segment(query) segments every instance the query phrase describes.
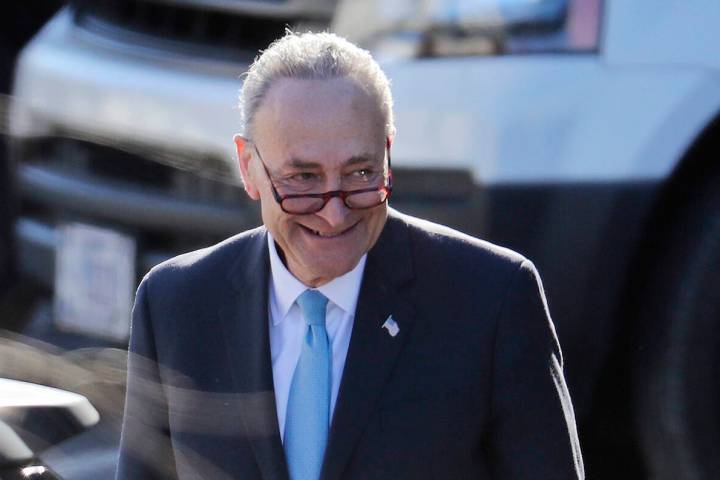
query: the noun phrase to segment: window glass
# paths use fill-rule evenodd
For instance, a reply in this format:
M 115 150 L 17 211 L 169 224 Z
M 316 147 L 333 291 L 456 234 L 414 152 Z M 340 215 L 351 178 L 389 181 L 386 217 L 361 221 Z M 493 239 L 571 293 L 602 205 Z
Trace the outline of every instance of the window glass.
M 431 57 L 457 55 L 493 55 L 556 52 L 580 52 L 597 50 L 602 0 L 340 0 L 333 25 L 336 32 L 369 49 L 378 57 Z

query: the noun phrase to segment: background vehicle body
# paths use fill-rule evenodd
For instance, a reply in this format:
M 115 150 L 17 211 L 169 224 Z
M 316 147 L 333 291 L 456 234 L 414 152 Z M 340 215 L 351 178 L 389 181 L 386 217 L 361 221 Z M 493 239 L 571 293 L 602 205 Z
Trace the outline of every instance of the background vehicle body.
M 25 49 L 17 66 L 10 126 L 12 133 L 11 155 L 17 166 L 18 182 L 23 204 L 17 230 L 21 271 L 56 292 L 55 316 L 67 320 L 62 326 L 121 344 L 127 340 L 127 318 L 136 278 L 163 259 L 219 240 L 258 223 L 259 215 L 245 198 L 233 159 L 232 136 L 238 129 L 237 95 L 240 75 L 259 50 L 281 35 L 287 26 L 318 29 L 327 27 L 334 0 L 248 1 L 77 1 L 60 11 Z M 98 245 L 105 245 L 100 253 L 85 257 L 83 252 L 98 251 Z
M 37 457 L 37 453 L 56 445 L 94 426 L 99 421 L 99 414 L 86 398 L 77 394 L 40 385 L 8 379 L 0 378 L 0 388 L 2 392 L 0 403 L 0 478 L 8 480 L 32 479 L 37 480 L 60 480 L 61 477 Z M 88 468 L 89 478 L 97 478 L 108 473 Z
M 719 4 L 713 0 L 657 1 L 589 0 L 526 2 L 553 6 L 513 16 L 499 14 L 490 22 L 486 7 L 523 2 L 403 1 L 340 2 L 332 28 L 370 48 L 380 59 L 393 84 L 398 135 L 393 146 L 396 207 L 516 249 L 533 259 L 541 272 L 564 353 L 590 476 L 618 478 L 618 469 L 635 479 L 646 469 L 656 478 L 712 478 L 718 471 L 720 422 L 708 422 L 720 397 L 712 336 L 720 315 L 720 294 L 711 288 L 720 263 L 718 131 L 720 106 Z M 307 3 L 243 2 L 131 1 L 128 8 L 107 9 L 98 2 L 76 2 L 60 13 L 24 51 L 16 75 L 16 107 L 10 120 L 24 206 L 18 231 L 24 271 L 51 286 L 62 221 L 90 223 L 125 233 L 137 247 L 137 274 L 171 254 L 199 246 L 258 223 L 257 210 L 244 199 L 234 165 L 231 136 L 239 127 L 234 105 L 239 85 L 238 75 L 258 50 L 279 34 L 286 19 L 323 22 L 333 6 L 314 9 Z M 233 31 L 239 9 L 268 24 L 240 23 L 255 34 L 242 37 L 246 50 L 207 32 Z M 213 29 L 195 22 L 199 11 Z
M 16 282 L 13 224 L 17 208 L 17 201 L 15 187 L 11 180 L 13 176 L 7 154 L 6 137 L 8 132 L 9 96 L 15 59 L 21 49 L 60 6 L 60 0 L 28 0 L 19 4 L 15 3 L 5 6 L 4 15 L 0 21 L 0 305 L 4 296 Z
M 437 2 L 430 8 L 377 5 L 375 9 L 353 10 L 357 3 L 341 2 L 334 26 L 385 58 L 384 67 L 393 83 L 398 133 L 393 152 L 399 186 L 405 178 L 402 169 L 437 173 L 436 184 L 429 183 L 427 191 L 456 191 L 434 217 L 529 255 L 539 267 L 565 354 L 566 371 L 581 427 L 590 476 L 617 478 L 619 469 L 630 478 L 641 476 L 643 463 L 654 478 L 716 478 L 717 422 L 703 423 L 702 418 L 716 418 L 712 402 L 717 399 L 717 364 L 713 344 L 720 295 L 713 290 L 711 276 L 718 276 L 718 179 L 717 145 L 720 104 L 719 62 L 711 47 L 719 39 L 712 25 L 720 16 L 717 3 L 697 1 L 659 5 L 648 1 L 568 1 L 563 30 L 514 31 L 510 22 L 506 39 L 484 34 L 483 24 L 457 15 L 463 4 L 476 6 L 484 2 Z M 465 194 L 457 194 L 457 181 L 441 182 L 450 171 L 458 178 L 467 175 Z M 420 198 L 406 210 L 428 214 Z M 593 34 L 593 18 L 599 21 Z

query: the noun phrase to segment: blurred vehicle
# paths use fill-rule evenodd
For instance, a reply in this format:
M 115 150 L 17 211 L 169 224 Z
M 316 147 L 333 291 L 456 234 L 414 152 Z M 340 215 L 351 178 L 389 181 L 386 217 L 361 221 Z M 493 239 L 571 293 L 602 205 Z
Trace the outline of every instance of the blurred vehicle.
M 5 140 L 8 127 L 8 108 L 10 87 L 15 59 L 19 51 L 47 20 L 60 6 L 60 0 L 26 0 L 22 2 L 13 2 L 4 6 L 3 15 L 0 19 L 0 305 L 3 300 L 3 295 L 16 286 L 13 229 L 17 203 L 15 187 L 10 163 L 7 158 Z
M 17 229 L 20 273 L 47 286 L 55 295 L 53 321 L 56 327 L 121 344 L 126 341 L 132 298 L 138 277 L 163 259 L 209 244 L 259 223 L 257 208 L 245 199 L 233 157 L 232 136 L 240 128 L 236 106 L 240 76 L 260 49 L 282 35 L 288 26 L 299 30 L 327 28 L 335 0 L 242 0 L 73 0 L 55 16 L 24 50 L 17 62 L 10 120 L 11 158 L 15 161 L 22 204 Z
M 14 258 L 13 253 L 14 249 L 13 234 L 14 218 L 13 205 L 16 203 L 13 185 L 10 180 L 11 176 L 9 169 L 9 165 L 4 156 L 0 156 L 0 298 L 7 291 L 14 280 Z
M 0 477 L 4 480 L 61 480 L 60 476 L 38 457 L 38 452 L 60 443 L 86 430 L 96 424 L 99 419 L 98 413 L 85 397 L 66 391 L 30 383 L 0 378 Z M 92 470 L 87 478 L 100 478 L 92 476 Z
M 398 134 L 393 146 L 394 206 L 518 250 L 533 259 L 542 274 L 564 355 L 590 476 L 598 477 L 713 478 L 720 470 L 720 424 L 715 413 L 720 394 L 715 332 L 720 314 L 720 244 L 720 166 L 715 153 L 720 125 L 720 59 L 714 50 L 720 39 L 720 4 L 714 0 L 657 3 L 651 0 L 395 0 L 340 1 L 332 28 L 373 51 L 393 82 Z M 39 279 L 56 292 L 54 323 L 62 327 L 123 342 L 127 334 L 130 300 L 136 277 L 167 256 L 209 243 L 259 223 L 258 210 L 245 199 L 234 164 L 231 137 L 239 128 L 235 103 L 242 69 L 288 24 L 298 27 L 325 25 L 333 10 L 333 1 L 74 0 L 26 47 L 18 63 L 10 125 L 23 205 L 18 232 L 23 274 Z
M 572 0 L 561 2 L 524 0 L 340 1 L 332 28 L 370 49 L 382 62 L 393 86 L 398 134 L 392 150 L 397 194 L 393 203 L 404 210 L 437 219 L 528 255 L 540 269 L 566 361 L 566 373 L 579 423 L 590 478 L 718 478 L 720 474 L 720 421 L 716 407 L 720 398 L 720 355 L 716 347 L 720 310 L 720 166 L 717 147 L 720 136 L 720 59 L 714 46 L 720 42 L 720 3 L 713 0 L 659 3 L 649 0 Z M 409 182 L 425 179 L 413 200 L 406 195 Z

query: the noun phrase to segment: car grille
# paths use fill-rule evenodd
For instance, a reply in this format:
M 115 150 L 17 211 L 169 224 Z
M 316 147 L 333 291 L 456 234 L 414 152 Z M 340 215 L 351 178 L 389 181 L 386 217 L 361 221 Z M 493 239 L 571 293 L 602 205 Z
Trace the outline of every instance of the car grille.
M 213 156 L 198 154 L 183 159 L 175 155 L 166 154 L 156 149 L 150 150 L 140 146 L 108 146 L 75 138 L 59 136 L 23 142 L 21 155 L 25 162 L 39 166 L 46 170 L 66 173 L 90 182 L 105 182 L 138 186 L 161 192 L 176 198 L 183 198 L 194 201 L 235 205 L 248 202 L 240 182 L 227 163 Z
M 318 22 L 321 27 L 326 26 L 327 19 L 304 18 L 293 11 L 284 16 L 274 9 L 273 14 L 243 13 L 239 10 L 215 9 L 189 2 L 173 2 L 154 0 L 75 0 L 71 2 L 74 11 L 75 23 L 89 30 L 125 42 L 144 43 L 153 47 L 185 54 L 201 55 L 210 58 L 223 58 L 240 61 L 252 59 L 258 50 L 266 48 L 272 41 L 282 36 L 287 27 L 295 28 L 304 22 Z M 254 2 L 260 5 L 271 4 L 282 5 L 284 1 Z

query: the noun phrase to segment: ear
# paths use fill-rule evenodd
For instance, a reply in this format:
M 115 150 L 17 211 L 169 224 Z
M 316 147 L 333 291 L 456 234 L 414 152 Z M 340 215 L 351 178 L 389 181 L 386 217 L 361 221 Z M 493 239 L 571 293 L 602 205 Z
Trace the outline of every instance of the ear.
M 252 151 L 248 146 L 250 141 L 238 134 L 236 134 L 233 138 L 236 148 L 240 171 L 243 182 L 244 188 L 249 197 L 254 200 L 259 200 L 260 196 L 259 191 L 254 181 L 254 176 L 250 168 L 250 162 L 252 158 Z
M 388 161 L 388 165 L 391 169 L 392 168 L 391 163 L 391 150 L 394 139 L 395 132 L 393 130 L 393 132 L 387 135 L 386 138 L 386 150 Z

